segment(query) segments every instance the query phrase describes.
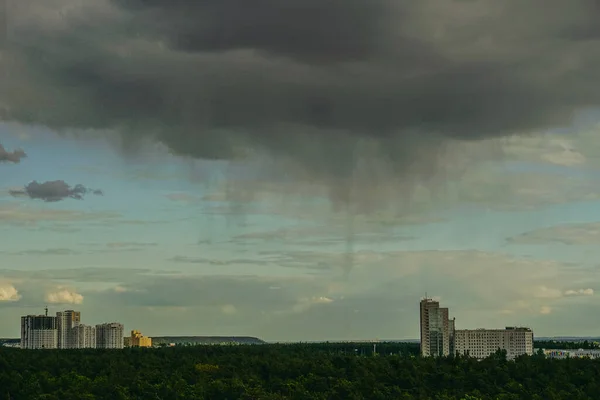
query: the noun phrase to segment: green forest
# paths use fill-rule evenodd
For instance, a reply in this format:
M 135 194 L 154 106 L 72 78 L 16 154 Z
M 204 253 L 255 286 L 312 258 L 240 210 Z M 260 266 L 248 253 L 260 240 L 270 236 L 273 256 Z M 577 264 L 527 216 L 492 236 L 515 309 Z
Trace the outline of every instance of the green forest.
M 600 392 L 600 361 L 585 359 L 550 360 L 539 354 L 507 362 L 505 353 L 500 352 L 482 361 L 459 357 L 433 359 L 418 357 L 418 343 L 378 343 L 375 354 L 371 343 L 343 343 L 339 344 L 278 344 L 223 346 L 179 346 L 167 348 L 128 348 L 121 350 L 27 350 L 0 347 L 0 400 L 42 400 L 140 399 L 173 400 L 196 399 L 257 399 L 271 400 L 292 399 L 305 400 L 314 399 L 369 400 L 410 399 L 468 400 L 483 399 L 529 399 L 542 400 L 565 399 L 598 399 Z

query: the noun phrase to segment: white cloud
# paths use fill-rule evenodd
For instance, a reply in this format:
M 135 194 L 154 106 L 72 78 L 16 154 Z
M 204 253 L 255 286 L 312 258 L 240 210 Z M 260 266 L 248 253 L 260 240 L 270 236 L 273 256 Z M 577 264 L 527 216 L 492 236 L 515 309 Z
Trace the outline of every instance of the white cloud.
M 562 297 L 562 293 L 559 289 L 555 289 L 549 288 L 545 286 L 539 286 L 535 288 L 534 287 L 533 293 L 532 293 L 534 297 L 539 298 L 550 299 L 554 299 Z
M 324 296 L 317 296 L 315 297 L 307 298 L 303 298 L 299 299 L 297 303 L 294 306 L 292 310 L 298 313 L 304 312 L 316 305 L 329 304 L 333 302 L 334 300 L 328 297 Z
M 127 292 L 127 288 L 126 288 L 122 286 L 116 286 L 115 288 L 114 286 L 114 291 L 118 293 L 123 293 Z
M 47 293 L 45 298 L 48 303 L 55 304 L 82 304 L 84 299 L 82 295 L 73 290 L 65 288 L 60 288 L 55 291 Z
M 585 289 L 571 290 L 566 290 L 564 293 L 565 296 L 590 296 L 594 295 L 594 290 L 590 288 Z
M 19 294 L 17 289 L 13 286 L 9 284 L 0 284 L 0 302 L 13 302 L 17 301 L 21 299 L 21 295 Z
M 543 315 L 547 315 L 551 313 L 552 313 L 552 308 L 549 306 L 542 306 L 540 309 L 539 313 Z
M 221 310 L 223 313 L 228 315 L 232 315 L 237 313 L 237 309 L 234 305 L 228 304 L 221 306 Z

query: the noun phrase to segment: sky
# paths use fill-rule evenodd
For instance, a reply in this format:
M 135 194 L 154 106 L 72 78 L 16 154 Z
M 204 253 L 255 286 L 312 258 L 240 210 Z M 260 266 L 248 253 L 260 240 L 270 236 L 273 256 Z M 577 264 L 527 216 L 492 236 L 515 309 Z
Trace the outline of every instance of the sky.
M 6 22 L 0 41 L 0 223 L 0 337 L 18 337 L 20 315 L 76 308 L 86 324 L 118 321 L 147 335 L 248 335 L 271 341 L 419 338 L 418 300 L 426 294 L 450 308 L 458 329 L 529 325 L 537 336 L 596 335 L 600 248 L 600 94 L 593 88 L 600 77 L 600 31 L 594 17 L 594 1 L 517 2 L 430 0 L 411 2 L 380 0 L 288 1 L 260 0 L 249 10 L 241 0 L 213 2 L 110 0 L 32 0 L 27 3 L 7 0 L 0 11 Z
M 288 198 L 266 191 L 251 198 L 224 194 L 226 165 L 218 161 L 197 162 L 171 155 L 158 148 L 145 149 L 134 159 L 123 160 L 107 140 L 66 139 L 47 129 L 5 123 L 0 126 L 0 136 L 7 151 L 23 148 L 28 156 L 17 163 L 2 163 L 0 210 L 1 254 L 2 259 L 0 299 L 1 336 L 18 337 L 20 314 L 41 313 L 47 304 L 51 312 L 73 308 L 81 310 L 84 323 L 119 321 L 148 335 L 249 335 L 269 340 L 399 339 L 418 338 L 418 300 L 427 293 L 449 307 L 460 328 L 531 326 L 537 335 L 593 335 L 597 330 L 596 312 L 600 246 L 600 204 L 598 155 L 586 143 L 600 133 L 600 125 L 586 124 L 568 133 L 552 133 L 504 142 L 505 159 L 490 165 L 482 164 L 450 185 L 442 207 L 439 203 L 399 217 L 348 214 L 334 211 L 328 200 Z M 70 198 L 53 202 L 9 194 L 30 181 L 52 181 L 56 179 L 102 189 L 103 195 L 88 194 L 81 200 Z

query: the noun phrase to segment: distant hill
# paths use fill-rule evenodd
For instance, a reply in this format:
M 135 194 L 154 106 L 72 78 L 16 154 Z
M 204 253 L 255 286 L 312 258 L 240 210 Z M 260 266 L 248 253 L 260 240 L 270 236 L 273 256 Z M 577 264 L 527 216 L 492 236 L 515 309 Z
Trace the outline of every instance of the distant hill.
M 153 336 L 152 341 L 153 345 L 158 345 L 163 344 L 167 345 L 172 343 L 175 344 L 215 344 L 266 344 L 264 341 L 255 337 L 237 336 L 157 336 Z

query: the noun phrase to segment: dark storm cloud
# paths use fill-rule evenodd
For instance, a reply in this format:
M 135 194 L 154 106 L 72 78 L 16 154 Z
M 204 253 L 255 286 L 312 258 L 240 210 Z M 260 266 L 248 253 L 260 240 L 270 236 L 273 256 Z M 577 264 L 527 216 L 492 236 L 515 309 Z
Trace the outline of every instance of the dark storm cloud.
M 173 48 L 189 52 L 213 52 L 252 48 L 277 56 L 285 56 L 305 62 L 327 62 L 361 59 L 373 55 L 379 44 L 381 18 L 387 10 L 386 0 L 331 0 L 327 1 L 315 0 L 292 1 L 266 0 L 255 0 L 250 4 L 244 0 L 198 1 L 178 0 L 171 1 L 158 0 L 112 0 L 117 4 L 137 13 L 135 18 L 139 23 L 152 21 L 153 25 L 145 33 L 157 39 L 166 38 Z
M 97 195 L 102 195 L 102 191 L 97 189 L 90 189 L 80 184 L 78 184 L 72 187 L 62 180 L 56 180 L 40 183 L 34 181 L 25 186 L 22 190 L 11 190 L 10 193 L 14 196 L 27 196 L 33 199 L 40 199 L 49 202 L 55 202 L 70 198 L 81 200 L 86 194 L 91 193 Z
M 600 94 L 595 84 L 600 77 L 600 26 L 597 22 L 598 4 L 595 0 L 466 1 L 450 0 L 399 1 L 395 0 L 258 0 L 250 2 L 238 0 L 170 1 L 146 0 L 33 0 L 26 2 L 12 1 L 5 64 L 11 78 L 0 92 L 0 102 L 5 104 L 7 119 L 50 126 L 57 129 L 118 130 L 127 146 L 134 146 L 139 139 L 150 138 L 164 143 L 177 153 L 198 158 L 225 159 L 261 154 L 273 160 L 263 178 L 274 179 L 272 175 L 336 185 L 331 192 L 333 200 L 342 202 L 366 192 L 352 189 L 356 168 L 362 171 L 361 185 L 387 185 L 391 180 L 403 187 L 429 179 L 432 175 L 452 173 L 455 162 L 466 159 L 462 154 L 446 156 L 454 139 L 479 139 L 535 131 L 568 123 L 575 111 L 600 104 Z
M 9 162 L 14 163 L 18 163 L 22 160 L 21 159 L 26 157 L 26 153 L 21 149 L 18 149 L 11 151 L 6 150 L 4 146 L 0 143 L 0 163 Z

